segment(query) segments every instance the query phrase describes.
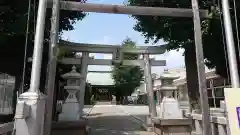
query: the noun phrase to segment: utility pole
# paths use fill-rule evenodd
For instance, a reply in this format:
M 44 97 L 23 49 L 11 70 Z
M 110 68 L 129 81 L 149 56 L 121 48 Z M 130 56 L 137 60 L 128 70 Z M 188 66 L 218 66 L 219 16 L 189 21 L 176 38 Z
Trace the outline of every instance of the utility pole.
M 203 119 L 202 120 L 203 131 L 203 135 L 211 135 L 211 131 L 210 118 L 208 99 L 206 83 L 205 68 L 203 52 L 202 37 L 201 29 L 201 25 L 199 13 L 199 8 L 197 0 L 192 0 L 193 19 L 194 23 L 194 34 L 195 40 L 196 56 L 197 64 L 198 76 L 199 90 L 200 96 L 201 110 Z
M 231 18 L 229 10 L 229 4 L 228 0 L 222 0 L 223 17 L 224 19 L 224 26 L 226 38 L 228 58 L 229 64 L 230 73 L 232 88 L 239 88 L 239 78 L 237 62 L 236 57 L 235 45 L 234 42 L 232 28 Z
M 40 78 L 41 69 L 42 59 L 43 44 L 45 23 L 46 10 L 46 6 L 47 0 L 40 0 L 39 2 L 39 6 L 37 20 L 35 36 L 34 43 L 33 57 L 32 66 L 31 76 L 30 87 L 29 91 L 33 92 L 37 92 L 35 91 L 39 90 Z
M 30 88 L 28 91 L 21 94 L 18 99 L 15 116 L 15 124 L 16 130 L 15 134 L 18 135 L 43 135 L 44 124 L 45 102 L 45 95 L 41 94 L 39 90 L 40 78 L 42 59 L 43 44 L 44 38 L 45 19 L 46 15 L 46 4 L 47 0 L 39 0 L 38 9 L 37 21 L 36 28 L 34 43 L 33 57 L 32 66 L 31 77 Z M 26 116 L 24 112 L 29 112 Z
M 230 73 L 231 87 L 234 88 L 239 88 L 239 79 L 238 68 L 236 56 L 235 45 L 233 37 L 232 27 L 231 18 L 229 10 L 229 4 L 228 0 L 222 0 L 222 9 L 223 13 L 224 25 L 226 41 L 227 50 L 228 58 L 229 67 Z M 230 135 L 231 133 L 229 122 L 229 115 L 227 111 L 228 116 L 227 119 L 227 134 L 229 134 Z
M 58 40 L 59 22 L 60 4 L 60 0 L 53 0 L 52 14 L 51 23 L 50 39 L 49 48 L 48 68 L 47 77 L 46 92 L 45 94 L 47 95 L 46 104 L 45 118 L 44 131 L 44 135 L 49 135 L 51 134 L 52 116 L 54 91 L 55 91 L 55 85 L 56 69 L 57 59 L 57 55 L 58 43 L 57 45 Z

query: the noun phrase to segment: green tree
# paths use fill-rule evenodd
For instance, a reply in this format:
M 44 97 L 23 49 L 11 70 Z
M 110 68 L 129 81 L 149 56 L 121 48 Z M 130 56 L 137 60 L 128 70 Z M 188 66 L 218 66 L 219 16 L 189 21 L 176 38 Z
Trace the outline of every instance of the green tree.
M 1 1 L 1 5 L 0 12 L 1 10 L 0 19 L 0 43 L 1 47 L 0 52 L 0 59 L 3 66 L 0 67 L 0 71 L 10 74 L 16 77 L 17 81 L 17 89 L 19 86 L 19 82 L 21 82 L 22 71 L 24 62 L 24 52 L 26 32 L 27 25 L 28 9 L 28 0 L 24 1 L 17 1 L 9 0 L 11 1 L 5 0 Z M 68 11 L 62 10 L 60 14 L 60 27 L 59 37 L 65 29 L 65 31 L 73 30 L 73 24 L 77 21 L 83 19 L 85 15 L 85 13 L 74 11 Z M 31 9 L 29 23 L 29 30 L 27 44 L 28 42 L 27 49 L 27 57 L 32 57 L 33 49 L 34 43 L 33 45 L 34 38 L 36 18 L 37 14 L 38 0 L 31 0 Z M 51 20 L 51 9 L 49 8 L 46 13 L 45 32 L 44 48 L 43 50 L 42 79 L 46 75 L 44 75 L 47 63 L 48 55 L 48 48 L 49 38 L 51 23 L 50 18 Z M 86 0 L 81 0 L 82 3 Z M 31 68 L 30 63 L 28 68 Z M 40 82 L 44 82 L 43 80 Z M 71 0 L 76 1 L 78 0 Z M 43 87 L 45 86 L 41 85 Z
M 112 75 L 112 79 L 113 77 L 116 88 L 116 97 L 117 101 L 124 99 L 122 98 L 125 97 L 130 96 L 135 89 L 141 85 L 141 82 L 143 78 L 143 73 L 142 69 L 138 66 L 127 66 L 116 64 L 113 69 Z M 123 41 L 122 45 L 123 47 L 128 48 L 132 48 L 136 47 L 136 43 L 131 40 L 130 38 L 127 38 Z M 134 60 L 138 59 L 139 55 L 133 54 L 124 54 L 123 59 L 128 60 Z
M 168 43 L 168 50 L 173 50 L 181 48 L 185 49 L 184 56 L 185 54 L 185 62 L 187 73 L 187 78 L 189 94 L 192 102 L 197 101 L 199 96 L 198 92 L 198 88 L 196 64 L 196 58 L 195 51 L 194 38 L 193 19 L 191 18 L 166 17 L 150 16 L 132 16 L 138 21 L 134 28 L 137 31 L 143 33 L 146 39 L 146 42 L 152 41 L 156 43 L 161 39 Z M 205 64 L 210 68 L 216 68 L 216 73 L 224 77 L 227 77 L 227 66 L 226 57 L 224 46 L 224 39 L 222 26 L 221 21 L 221 17 L 222 13 L 219 7 L 219 3 L 214 3 L 217 1 L 201 0 L 199 3 L 200 8 L 209 10 L 210 14 L 209 13 L 210 18 L 201 20 L 203 43 L 204 54 L 205 60 Z M 173 8 L 191 8 L 191 0 L 180 0 L 176 1 L 158 0 L 147 0 L 143 1 L 139 0 L 129 0 L 129 5 L 136 6 L 166 7 Z M 236 0 L 237 13 L 239 13 L 240 2 Z M 232 17 L 235 17 L 232 10 Z M 237 19 L 239 23 L 239 15 Z M 235 26 L 235 21 L 232 26 Z
M 29 15 L 28 11 L 29 1 L 27 0 L 22 1 L 14 0 L 1 0 L 0 5 L 0 45 L 1 49 L 0 50 L 0 62 L 1 60 L 0 72 L 4 72 L 16 77 L 15 88 L 15 93 L 20 87 L 22 77 L 24 62 L 24 55 L 26 32 L 28 16 Z M 48 55 L 49 39 L 51 23 L 51 7 L 46 12 L 45 31 L 44 35 L 45 37 L 43 49 L 43 58 L 41 76 L 40 90 L 44 91 L 46 71 L 47 65 Z M 77 11 L 71 11 L 61 10 L 60 17 L 59 31 L 59 36 L 61 36 L 62 32 L 72 30 L 74 29 L 73 25 L 76 21 L 81 20 L 85 17 L 85 13 Z M 34 44 L 33 45 L 35 29 L 37 12 L 38 4 L 38 0 L 30 0 L 31 4 L 30 8 L 31 8 L 29 23 L 29 31 L 27 41 L 27 58 L 32 57 Z M 25 83 L 29 83 L 31 67 L 31 63 L 29 62 L 26 67 L 26 76 Z M 72 1 L 85 2 L 85 0 L 69 0 Z M 16 93 L 15 95 L 14 99 L 16 99 Z M 15 105 L 15 103 L 12 104 Z

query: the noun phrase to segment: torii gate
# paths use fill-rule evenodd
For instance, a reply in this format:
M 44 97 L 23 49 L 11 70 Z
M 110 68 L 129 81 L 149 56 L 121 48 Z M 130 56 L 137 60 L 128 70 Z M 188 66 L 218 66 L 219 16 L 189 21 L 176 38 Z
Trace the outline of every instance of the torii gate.
M 156 46 L 138 46 L 135 48 L 130 49 L 128 48 L 126 49 L 118 45 L 110 45 L 94 44 L 90 44 L 76 43 L 65 41 L 60 41 L 59 44 L 61 49 L 62 48 L 72 51 L 78 52 L 82 52 L 82 58 L 64 58 L 60 61 L 64 64 L 68 64 L 77 65 L 81 64 L 81 75 L 83 76 L 83 80 L 81 83 L 80 88 L 81 86 L 81 91 L 78 96 L 80 101 L 80 110 L 84 109 L 83 108 L 85 87 L 87 74 L 88 70 L 87 69 L 88 65 L 111 65 L 115 63 L 118 63 L 124 65 L 131 65 L 140 66 L 144 71 L 145 82 L 147 86 L 147 88 L 149 99 L 149 107 L 151 116 L 154 117 L 157 115 L 156 110 L 156 108 L 154 104 L 154 98 L 152 88 L 151 74 L 150 65 L 153 66 L 165 66 L 167 61 L 163 60 L 149 60 L 149 54 L 161 54 L 165 52 L 166 51 L 165 46 L 166 45 Z M 112 60 L 96 59 L 89 58 L 89 53 L 109 53 L 113 55 L 113 56 Z M 140 54 L 144 55 L 144 60 L 123 60 L 122 57 L 125 53 Z M 52 106 L 48 108 L 52 108 Z
M 45 100 L 48 102 L 47 110 L 51 109 L 52 100 L 54 85 L 54 79 L 56 67 L 56 63 L 57 59 L 56 57 L 57 53 L 58 32 L 59 12 L 60 8 L 66 10 L 72 10 L 90 12 L 112 13 L 117 14 L 147 15 L 161 16 L 182 17 L 193 17 L 194 22 L 196 51 L 198 70 L 199 85 L 200 89 L 201 100 L 203 115 L 203 123 L 204 135 L 210 135 L 210 124 L 208 111 L 209 111 L 208 105 L 207 94 L 204 90 L 206 89 L 205 83 L 206 81 L 205 76 L 202 46 L 201 32 L 200 21 L 200 17 L 208 17 L 208 12 L 205 10 L 199 10 L 197 0 L 192 0 L 192 9 L 191 9 L 148 7 L 123 6 L 119 5 L 90 4 L 84 3 L 74 2 L 55 0 L 49 0 L 47 4 L 47 0 L 40 0 L 39 3 L 37 23 L 34 46 L 33 60 L 32 64 L 31 83 L 29 91 L 22 94 L 21 95 L 17 104 L 16 114 L 15 119 L 16 117 L 15 125 L 16 123 L 16 135 L 42 135 L 44 126 Z M 48 87 L 48 91 L 47 93 L 48 97 L 46 100 L 45 96 L 39 92 L 39 88 L 40 72 L 42 57 L 42 52 L 43 44 L 42 46 L 44 31 L 44 25 L 46 10 L 46 5 L 52 8 L 52 18 L 51 41 L 50 54 L 49 58 Z M 50 133 L 51 125 L 51 119 L 52 115 L 49 110 L 46 119 L 46 123 L 48 126 L 46 130 L 48 135 Z M 234 66 L 234 61 L 229 63 Z M 230 47 L 230 53 L 232 50 Z M 149 63 L 145 64 L 149 66 Z

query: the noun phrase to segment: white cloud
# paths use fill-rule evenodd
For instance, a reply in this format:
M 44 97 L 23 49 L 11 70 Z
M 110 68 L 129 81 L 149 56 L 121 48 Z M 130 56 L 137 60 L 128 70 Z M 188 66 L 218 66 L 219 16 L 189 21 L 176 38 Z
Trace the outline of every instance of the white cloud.
M 178 51 L 175 50 L 167 52 L 167 55 L 166 53 L 165 58 L 167 62 L 167 67 L 170 68 L 175 68 L 182 67 L 186 64 L 184 64 L 185 62 L 183 54 L 184 53 L 184 49 L 181 49 Z
M 164 53 L 164 54 L 152 56 L 150 56 L 155 58 L 155 60 L 166 60 L 166 66 L 160 66 L 152 67 L 151 70 L 152 68 L 152 73 L 155 73 L 159 75 L 165 70 L 163 69 L 168 69 L 183 68 L 185 64 L 184 63 L 184 56 L 182 56 L 182 55 L 184 51 L 183 49 L 178 50 L 180 51 L 175 51 L 175 50 Z

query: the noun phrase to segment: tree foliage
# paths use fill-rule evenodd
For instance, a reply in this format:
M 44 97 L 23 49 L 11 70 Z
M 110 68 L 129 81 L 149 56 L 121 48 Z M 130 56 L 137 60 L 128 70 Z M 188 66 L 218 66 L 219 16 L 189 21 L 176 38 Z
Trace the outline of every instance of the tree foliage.
M 134 28 L 137 31 L 141 32 L 146 38 L 146 43 L 152 40 L 157 43 L 161 38 L 168 43 L 168 49 L 171 50 L 182 48 L 186 48 L 194 44 L 194 37 L 193 20 L 192 18 L 176 17 L 168 17 L 146 16 L 132 16 L 138 21 Z M 210 14 L 209 13 L 210 18 L 206 19 L 202 19 L 201 23 L 202 27 L 202 34 L 203 40 L 204 54 L 206 61 L 205 60 L 206 65 L 210 68 L 216 68 L 216 72 L 222 76 L 226 78 L 227 73 L 225 53 L 224 44 L 224 39 L 222 21 L 222 13 L 220 8 L 220 4 L 213 0 L 200 0 L 199 3 L 200 8 L 209 10 Z M 144 1 L 138 0 L 129 0 L 129 5 L 140 6 L 162 7 L 177 8 L 191 8 L 191 0 L 179 0 L 175 1 L 159 0 L 148 0 Z M 240 3 L 239 1 L 236 1 L 236 6 L 237 14 L 239 13 Z M 235 29 L 234 13 L 232 8 L 231 10 L 232 16 L 233 26 Z M 234 7 L 232 1 L 230 1 L 231 7 Z M 240 18 L 237 16 L 238 23 Z M 235 34 L 236 34 L 236 29 L 234 30 Z M 212 53 L 217 52 L 219 53 Z
M 119 64 L 115 65 L 114 66 L 112 74 L 112 79 L 113 77 L 114 81 L 116 88 L 116 94 L 117 98 L 120 96 L 127 96 L 131 95 L 134 90 L 141 85 L 141 82 L 143 78 L 143 72 L 141 68 L 137 66 L 130 66 L 118 65 Z M 129 38 L 128 38 L 123 41 L 122 46 L 128 48 L 132 48 L 136 47 L 136 43 L 134 42 Z M 135 60 L 138 59 L 139 55 L 133 54 L 124 54 L 123 59 L 131 60 Z
M 138 21 L 134 28 L 137 31 L 142 33 L 146 37 L 146 42 L 153 41 L 156 43 L 161 39 L 168 43 L 168 50 L 173 50 L 181 48 L 185 49 L 185 63 L 187 71 L 188 90 L 189 90 L 190 97 L 195 101 L 198 97 L 198 88 L 196 66 L 196 58 L 194 40 L 194 34 L 193 19 L 191 18 L 178 17 L 146 16 L 132 16 Z M 205 9 L 209 11 L 210 18 L 206 18 L 201 20 L 203 43 L 203 47 L 205 60 L 205 64 L 210 68 L 216 68 L 216 73 L 224 77 L 228 77 L 228 66 L 226 54 L 224 44 L 224 34 L 222 22 L 222 14 L 220 5 L 218 2 L 220 1 L 208 0 L 198 0 L 200 9 Z M 178 0 L 174 1 L 162 0 L 147 0 L 143 1 L 139 0 L 129 0 L 129 5 L 138 6 L 162 7 L 177 8 L 191 8 L 191 0 Z M 236 0 L 236 5 L 237 15 L 239 12 L 240 2 Z M 233 8 L 231 10 L 233 25 L 235 27 L 234 15 Z M 234 33 L 236 36 L 236 31 L 239 31 L 239 29 L 234 29 Z M 233 7 L 233 2 L 234 1 L 230 1 L 231 7 Z M 239 23 L 239 16 L 236 17 Z M 236 43 L 236 48 L 238 48 L 237 45 Z
M 1 0 L 0 3 L 0 48 L 1 46 L 0 53 L 0 62 L 1 60 L 0 72 L 3 72 L 15 76 L 16 81 L 15 84 L 15 90 L 13 99 L 14 99 L 13 105 L 15 105 L 16 94 L 15 93 L 20 87 L 21 82 L 22 78 L 24 64 L 25 44 L 27 40 L 27 57 L 27 58 L 32 57 L 33 53 L 35 29 L 37 16 L 38 0 L 30 0 L 31 4 L 30 5 L 31 12 L 28 12 L 29 0 L 20 1 L 18 0 Z M 51 7 L 46 12 L 45 28 L 43 48 L 43 55 L 41 71 L 40 90 L 44 91 L 46 73 L 48 56 L 49 39 L 51 24 Z M 72 30 L 74 29 L 73 25 L 76 21 L 81 20 L 85 17 L 85 13 L 77 11 L 71 11 L 61 10 L 60 16 L 59 27 L 59 36 L 61 36 L 62 32 Z M 31 62 L 28 62 L 26 65 L 25 83 L 29 83 L 30 79 L 31 67 Z M 26 35 L 26 31 L 28 22 L 29 23 L 29 27 L 28 37 L 25 41 Z M 85 0 L 69 0 L 72 1 L 85 2 Z M 29 22 L 28 19 L 28 15 L 30 15 Z
M 10 74 L 16 77 L 18 84 L 19 84 L 23 69 L 24 61 L 24 52 L 26 32 L 28 16 L 28 12 L 29 0 L 22 1 L 14 0 L 2 0 L 0 6 L 0 47 L 1 45 L 0 54 L 0 58 L 1 64 L 0 71 Z M 60 14 L 59 37 L 65 29 L 65 31 L 73 30 L 73 25 L 75 22 L 84 18 L 85 14 L 81 12 L 73 11 L 68 11 L 62 10 Z M 31 9 L 29 23 L 29 30 L 27 44 L 27 57 L 32 57 L 34 43 L 33 45 L 36 22 L 38 4 L 38 0 L 31 0 Z M 49 8 L 46 13 L 45 32 L 45 36 L 43 52 L 43 58 L 42 69 L 41 82 L 45 82 L 44 79 L 45 77 L 48 54 L 48 48 L 49 38 L 51 23 L 51 9 Z M 28 64 L 27 68 L 31 68 L 31 64 Z M 79 2 L 83 2 L 86 0 L 82 0 Z M 45 86 L 41 84 L 42 88 Z M 80 1 L 78 0 L 71 0 L 74 1 Z

